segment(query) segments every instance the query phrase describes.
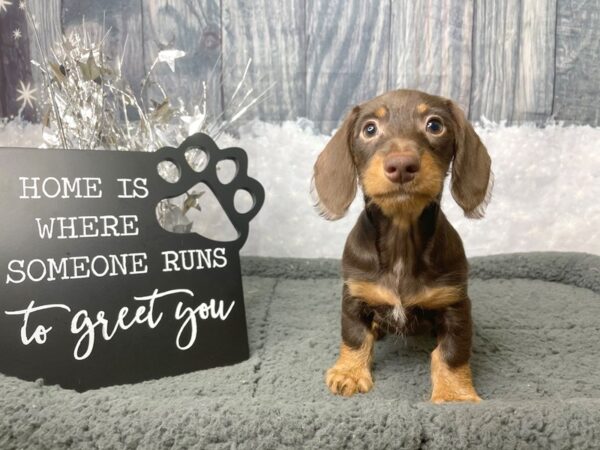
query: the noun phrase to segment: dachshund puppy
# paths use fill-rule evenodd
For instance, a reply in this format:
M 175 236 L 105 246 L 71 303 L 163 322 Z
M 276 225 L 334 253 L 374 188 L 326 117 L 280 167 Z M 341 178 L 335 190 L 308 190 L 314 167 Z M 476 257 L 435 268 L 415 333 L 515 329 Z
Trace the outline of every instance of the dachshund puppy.
M 371 367 L 374 341 L 387 333 L 412 334 L 432 328 L 438 343 L 431 355 L 432 401 L 436 403 L 455 401 L 479 402 L 480 398 L 473 387 L 469 363 L 472 339 L 471 305 L 467 290 L 468 266 L 461 239 L 439 207 L 445 177 L 451 166 L 451 194 L 469 218 L 481 218 L 490 196 L 492 182 L 491 161 L 486 149 L 460 109 L 451 100 L 412 90 L 397 90 L 380 96 L 354 108 L 319 156 L 314 167 L 313 186 L 318 197 L 317 206 L 328 220 L 342 218 L 355 196 L 358 182 L 364 194 L 365 207 L 347 239 L 342 259 L 343 285 L 341 321 L 342 341 L 339 359 L 326 373 L 326 383 L 333 393 L 348 396 L 369 391 L 373 386 Z

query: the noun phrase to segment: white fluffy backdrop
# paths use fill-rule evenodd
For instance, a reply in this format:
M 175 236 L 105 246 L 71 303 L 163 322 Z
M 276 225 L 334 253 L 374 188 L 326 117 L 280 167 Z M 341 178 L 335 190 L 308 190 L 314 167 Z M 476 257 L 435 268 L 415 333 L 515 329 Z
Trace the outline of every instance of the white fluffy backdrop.
M 475 128 L 491 155 L 495 181 L 492 199 L 483 220 L 466 219 L 446 189 L 442 208 L 463 239 L 468 256 L 530 251 L 576 251 L 600 254 L 600 127 L 551 125 L 541 128 L 530 125 L 508 127 L 491 123 L 485 123 Z M 264 185 L 266 197 L 263 209 L 251 224 L 250 236 L 243 250 L 248 255 L 300 257 L 315 258 L 319 257 L 340 258 L 347 235 L 362 207 L 363 201 L 360 193 L 345 218 L 335 222 L 327 222 L 314 211 L 309 191 L 313 163 L 330 136 L 316 133 L 310 122 L 302 120 L 280 124 L 253 122 L 240 128 L 239 138 L 224 136 L 219 139 L 219 146 L 240 146 L 249 154 L 249 173 Z M 0 126 L 0 146 L 38 147 L 42 143 L 40 126 L 9 123 Z

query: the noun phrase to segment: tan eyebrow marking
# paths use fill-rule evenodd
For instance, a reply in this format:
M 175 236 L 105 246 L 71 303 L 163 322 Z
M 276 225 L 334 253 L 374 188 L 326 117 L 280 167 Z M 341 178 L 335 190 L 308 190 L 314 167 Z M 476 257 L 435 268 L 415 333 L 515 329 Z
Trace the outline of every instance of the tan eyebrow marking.
M 422 114 L 426 112 L 429 108 L 427 104 L 423 103 L 422 103 L 417 106 L 417 111 Z
M 379 108 L 374 112 L 375 117 L 379 118 L 383 118 L 386 114 L 387 113 L 387 109 L 383 106 Z

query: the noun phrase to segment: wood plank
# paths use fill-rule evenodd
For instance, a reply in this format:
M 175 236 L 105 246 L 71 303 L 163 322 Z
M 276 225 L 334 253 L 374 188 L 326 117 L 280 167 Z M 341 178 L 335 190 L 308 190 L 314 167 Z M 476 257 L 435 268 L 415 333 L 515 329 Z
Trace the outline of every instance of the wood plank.
M 242 77 L 248 59 L 252 58 L 252 66 L 247 79 L 247 85 L 253 88 L 257 95 L 276 82 L 267 99 L 251 111 L 246 117 L 260 117 L 265 120 L 280 121 L 306 115 L 305 98 L 306 85 L 305 74 L 306 70 L 305 57 L 305 0 L 293 0 L 278 2 L 263 0 L 249 2 L 245 0 L 222 0 L 223 93 L 225 105 L 229 101 Z
M 600 104 L 598 100 L 600 96 L 600 2 L 596 0 L 589 1 L 581 0 L 559 0 L 557 10 L 557 34 L 555 95 L 553 112 L 556 119 L 574 123 L 586 123 L 596 126 L 600 125 Z
M 483 0 L 474 5 L 474 15 L 472 75 L 472 88 L 470 102 L 470 119 L 479 120 L 483 116 L 491 120 L 512 120 L 513 106 L 516 81 L 516 68 L 518 56 L 519 22 L 520 0 L 507 0 L 503 2 L 498 2 L 494 0 Z
M 219 61 L 221 53 L 221 13 L 219 0 L 210 0 L 199 2 L 191 2 L 183 0 L 155 0 L 151 2 L 143 2 L 143 32 L 145 67 L 150 68 L 159 51 L 165 49 L 178 49 L 186 52 L 185 56 L 176 60 L 174 73 L 166 63 L 159 63 L 153 71 L 153 77 L 158 79 L 170 98 L 173 104 L 177 104 L 177 99 L 181 98 L 188 107 L 202 104 L 203 88 L 205 81 L 207 90 L 207 112 L 214 117 L 220 115 L 222 111 L 221 86 L 221 65 Z
M 100 3 L 96 0 L 62 0 L 62 22 L 65 35 L 81 29 L 83 21 L 90 36 L 94 39 L 101 39 L 104 33 L 110 30 L 105 46 L 106 55 L 113 60 L 116 66 L 117 59 L 125 53 L 123 68 L 123 74 L 129 81 L 135 93 L 139 93 L 140 84 L 145 74 L 144 57 L 142 11 L 141 0 L 104 0 Z
M 554 89 L 555 38 L 556 12 L 556 0 L 539 0 L 535 2 L 523 1 L 520 16 L 520 28 L 519 49 L 513 110 L 513 120 L 521 122 L 526 121 L 545 122 L 552 112 L 552 105 Z
M 306 88 L 307 114 L 310 119 L 320 123 L 322 130 L 327 131 L 333 127 L 337 127 L 344 116 L 351 107 L 386 91 L 388 86 L 390 15 L 390 1 L 368 0 L 314 0 L 307 5 L 306 18 L 307 41 L 306 60 L 307 83 Z
M 36 117 L 35 110 L 37 105 L 33 101 L 33 107 L 18 101 L 19 94 L 16 90 L 21 88 L 21 82 L 26 86 L 32 82 L 28 31 L 26 17 L 14 1 L 12 5 L 5 6 L 6 10 L 0 11 L 0 117 L 8 117 L 20 115 L 23 119 L 32 120 Z M 33 95 L 39 100 L 39 91 Z M 14 32 L 18 32 L 16 40 Z
M 491 120 L 505 120 L 509 123 L 526 120 L 544 121 L 550 115 L 553 92 L 554 43 L 554 29 L 556 0 L 541 0 L 537 2 L 524 2 L 520 0 L 508 0 L 504 2 L 498 2 L 494 0 L 485 0 L 475 3 L 473 71 L 470 117 L 477 120 L 483 116 Z
M 390 89 L 407 88 L 423 90 L 429 93 L 448 97 L 453 99 L 464 108 L 468 110 L 471 85 L 472 28 L 473 14 L 473 0 L 399 0 L 391 3 L 390 61 Z

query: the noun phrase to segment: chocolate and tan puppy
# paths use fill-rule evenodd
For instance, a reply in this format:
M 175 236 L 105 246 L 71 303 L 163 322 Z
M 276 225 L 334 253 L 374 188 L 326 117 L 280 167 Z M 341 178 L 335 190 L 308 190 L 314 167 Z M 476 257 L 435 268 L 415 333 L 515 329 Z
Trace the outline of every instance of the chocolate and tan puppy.
M 373 387 L 371 367 L 374 342 L 386 333 L 413 334 L 432 327 L 437 337 L 437 346 L 431 354 L 432 402 L 480 401 L 473 386 L 469 363 L 472 339 L 471 305 L 467 289 L 468 267 L 461 239 L 440 209 L 444 179 L 451 170 L 451 194 L 468 217 L 480 218 L 489 199 L 492 185 L 491 161 L 486 149 L 458 106 L 448 99 L 410 90 L 399 90 L 387 93 L 355 107 L 319 156 L 314 168 L 314 181 L 320 212 L 329 220 L 341 219 L 353 200 L 359 183 L 365 196 L 365 207 L 347 240 L 342 260 L 344 284 L 342 298 L 342 343 L 338 360 L 326 373 L 326 383 L 333 393 L 347 396 L 367 392 Z

